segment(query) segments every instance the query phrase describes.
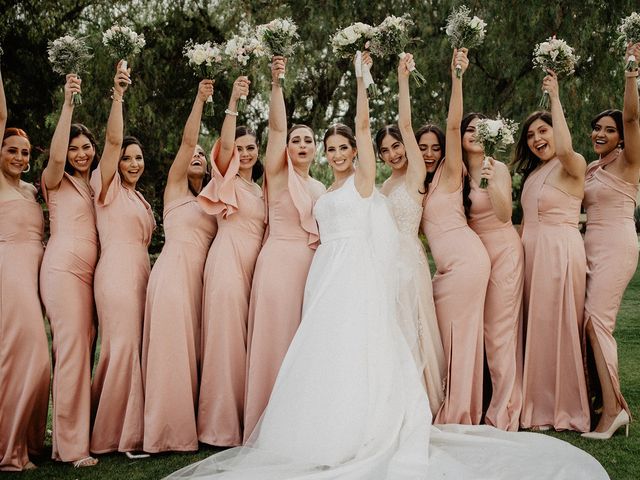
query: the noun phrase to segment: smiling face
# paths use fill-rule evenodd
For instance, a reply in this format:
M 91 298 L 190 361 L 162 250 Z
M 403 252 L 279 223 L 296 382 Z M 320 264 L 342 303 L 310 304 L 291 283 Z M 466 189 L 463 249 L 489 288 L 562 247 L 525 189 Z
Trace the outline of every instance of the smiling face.
M 31 147 L 28 139 L 18 135 L 13 135 L 8 137 L 3 141 L 0 153 L 0 168 L 3 174 L 8 178 L 19 179 L 23 171 L 27 169 L 29 164 Z
M 307 167 L 309 166 L 313 159 L 315 154 L 315 142 L 312 131 L 305 127 L 300 127 L 291 132 L 287 146 L 288 153 L 294 166 Z
M 123 185 L 134 189 L 144 170 L 144 160 L 142 151 L 139 145 L 135 144 L 130 144 L 122 151 L 122 155 L 119 162 L 119 172 L 121 176 Z
M 206 172 L 207 166 L 206 155 L 203 148 L 199 145 L 197 145 L 193 153 L 191 161 L 189 165 L 188 172 L 188 177 L 198 179 L 203 178 Z
M 253 135 L 248 134 L 237 137 L 235 141 L 237 150 L 240 157 L 240 170 L 251 170 L 258 160 L 258 151 L 259 151 L 256 139 Z
M 420 150 L 427 169 L 427 173 L 434 173 L 442 156 L 442 147 L 436 134 L 432 131 L 428 131 L 421 135 L 418 142 Z
M 353 163 L 358 150 L 352 146 L 348 138 L 339 134 L 334 134 L 326 138 L 325 143 L 325 148 L 327 160 L 332 169 L 333 169 L 334 175 L 339 172 L 346 172 L 352 170 L 354 166 Z
M 470 153 L 483 153 L 483 149 L 481 144 L 476 141 L 476 126 L 478 121 L 478 117 L 472 119 L 468 125 L 463 133 L 462 142 L 462 147 L 465 152 Z
M 89 138 L 82 134 L 71 139 L 68 148 L 67 157 L 67 161 L 75 171 L 81 175 L 87 173 L 90 169 L 95 156 L 95 149 Z
M 555 147 L 553 135 L 553 127 L 541 119 L 539 118 L 532 122 L 527 131 L 527 145 L 531 152 L 542 161 L 549 161 L 555 157 Z
M 592 143 L 595 153 L 602 157 L 606 156 L 610 152 L 617 148 L 621 141 L 621 137 L 614 119 L 610 116 L 603 116 L 596 122 L 591 134 Z
M 387 165 L 394 170 L 401 170 L 407 167 L 407 161 L 405 148 L 402 142 L 391 135 L 387 134 L 380 143 L 379 152 L 381 158 L 385 163 Z

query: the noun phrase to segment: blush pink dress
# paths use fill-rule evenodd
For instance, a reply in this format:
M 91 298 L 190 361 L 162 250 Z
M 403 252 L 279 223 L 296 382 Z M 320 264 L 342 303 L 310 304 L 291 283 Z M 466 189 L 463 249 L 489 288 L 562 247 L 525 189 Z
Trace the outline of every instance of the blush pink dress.
M 483 350 L 483 321 L 485 298 L 491 268 L 489 257 L 479 237 L 468 225 L 463 206 L 462 195 L 462 181 L 459 190 L 447 194 L 438 184 L 443 171 L 442 161 L 430 186 L 425 201 L 422 223 L 437 269 L 433 282 L 433 291 L 437 317 L 445 354 L 447 382 L 444 402 L 435 419 L 434 424 L 479 424 L 482 414 Z
M 237 446 L 242 444 L 247 340 L 247 327 L 251 286 L 256 261 L 261 248 L 265 227 L 265 210 L 263 196 L 259 188 L 248 183 L 239 176 L 240 157 L 236 150 L 233 158 L 224 176 L 219 171 L 216 164 L 220 148 L 218 143 L 213 150 L 213 179 L 200 194 L 198 200 L 205 211 L 216 216 L 219 228 L 218 233 L 208 253 L 205 270 L 202 329 L 202 368 L 198 412 L 198 437 L 201 442 L 219 446 Z
M 216 230 L 216 219 L 204 212 L 193 195 L 188 195 L 168 203 L 164 208 L 163 223 L 165 235 L 165 244 L 150 274 L 146 299 L 142 351 L 142 370 L 144 386 L 144 451 L 154 453 L 168 451 L 194 451 L 198 449 L 198 440 L 196 424 L 196 413 L 198 397 L 198 367 L 200 359 L 200 327 L 202 315 L 202 295 L 204 266 L 208 250 Z
M 38 277 L 43 251 L 43 214 L 40 206 L 36 201 L 28 199 L 15 199 L 0 202 L 0 453 L 0 471 L 21 471 L 29 462 L 29 454 L 39 453 L 44 445 L 50 382 L 50 365 L 47 339 L 38 290 Z
M 608 172 L 605 167 L 616 160 L 625 151 L 616 149 L 604 158 L 590 164 L 587 171 L 583 204 L 587 214 L 587 228 L 584 240 L 587 260 L 587 272 L 585 314 L 585 327 L 588 322 L 592 323 L 599 345 L 603 353 L 618 402 L 631 415 L 629 408 L 621 392 L 618 371 L 617 343 L 613 336 L 618 312 L 624 291 L 636 270 L 638 259 L 638 241 L 634 221 L 634 211 L 640 185 L 631 184 Z
M 93 281 L 99 248 L 92 191 L 89 185 L 65 172 L 59 187 L 49 192 L 42 181 L 42 189 L 49 209 L 50 229 L 51 233 L 44 256 L 40 274 L 41 295 L 51 327 L 53 358 L 52 458 L 66 463 L 89 457 L 90 443 L 91 393 L 91 375 L 95 337 L 95 311 Z
M 553 158 L 528 176 L 522 191 L 523 222 L 522 239 L 525 255 L 524 312 L 525 330 L 525 350 L 523 380 L 523 406 L 520 425 L 524 428 L 550 426 L 558 430 L 589 431 L 590 417 L 582 350 L 584 301 L 585 295 L 586 263 L 583 240 L 578 229 L 581 199 L 545 183 L 548 176 L 561 161 Z
M 295 172 L 291 161 L 287 158 L 288 188 L 267 201 L 268 209 L 268 237 L 257 259 L 250 299 L 247 339 L 247 375 L 245 391 L 244 442 L 248 439 L 267 405 L 277 375 L 284 357 L 300 323 L 305 282 L 313 256 L 319 240 L 318 229 L 312 211 L 318 196 L 310 182 L 318 182 L 310 178 L 306 181 Z M 264 185 L 265 198 L 268 189 Z
M 151 208 L 140 193 L 122 185 L 119 173 L 115 174 L 103 202 L 99 200 L 102 187 L 99 167 L 92 173 L 91 184 L 94 190 L 97 224 L 101 246 L 101 254 L 95 272 L 94 290 L 100 330 L 100 352 L 92 386 L 92 405 L 94 420 L 90 447 L 93 453 L 121 452 L 141 450 L 143 446 L 144 395 L 141 368 L 141 357 L 142 331 L 147 283 L 150 267 L 147 249 L 155 224 Z
M 470 178 L 471 184 L 470 198 L 471 202 L 469 225 L 479 236 L 487 251 L 491 264 L 491 272 L 487 289 L 484 311 L 484 341 L 486 357 L 491 377 L 492 393 L 490 404 L 485 415 L 485 423 L 500 429 L 510 431 L 518 431 L 522 401 L 522 343 L 521 334 L 522 300 L 524 277 L 524 255 L 522 243 L 510 220 L 505 222 L 500 221 L 494 212 L 488 191 L 479 187 L 474 180 Z

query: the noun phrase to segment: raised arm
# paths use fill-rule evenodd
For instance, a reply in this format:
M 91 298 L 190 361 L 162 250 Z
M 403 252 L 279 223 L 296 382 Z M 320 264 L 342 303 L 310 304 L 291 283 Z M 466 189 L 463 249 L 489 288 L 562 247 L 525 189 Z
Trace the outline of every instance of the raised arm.
M 224 176 L 235 152 L 235 133 L 237 121 L 237 103 L 242 95 L 248 96 L 250 82 L 247 76 L 240 76 L 235 81 L 233 85 L 232 91 L 224 121 L 222 126 L 220 138 L 220 149 L 219 154 L 216 160 L 216 164 L 221 174 Z
M 639 112 L 639 102 L 637 81 L 638 79 L 638 69 L 634 72 L 626 72 L 623 110 L 624 146 L 624 157 L 628 167 L 635 169 L 631 174 L 634 183 L 638 181 L 638 170 L 640 167 L 640 135 Z M 640 43 L 628 46 L 625 58 L 632 54 L 640 61 Z
M 412 127 L 412 122 L 410 100 L 409 79 L 411 70 L 415 65 L 412 54 L 407 53 L 404 57 L 400 59 L 398 66 L 398 74 L 399 96 L 398 104 L 399 114 L 398 125 L 404 145 L 408 164 L 406 177 L 405 181 L 410 191 L 421 191 L 426 173 L 426 167 Z
M 167 183 L 164 194 L 165 204 L 172 200 L 186 193 L 188 189 L 188 170 L 194 154 L 198 139 L 203 108 L 209 95 L 213 95 L 213 80 L 202 80 L 199 85 L 197 94 L 193 104 L 191 112 L 186 122 L 182 138 L 181 144 L 174 160 L 169 170 Z
M 355 173 L 354 183 L 356 188 L 362 197 L 366 198 L 372 194 L 375 183 L 376 168 L 375 153 L 371 136 L 370 127 L 369 106 L 366 88 L 362 77 L 357 77 L 357 102 L 356 107 L 355 130 L 356 144 L 358 152 L 358 166 Z M 365 65 L 372 65 L 372 60 L 368 52 L 364 52 L 362 60 Z
M 124 94 L 130 82 L 129 71 L 120 68 L 122 61 L 120 61 L 117 67 L 112 94 L 112 103 L 107 125 L 104 150 L 99 163 L 102 187 L 100 194 L 100 200 L 104 201 L 108 189 L 117 171 L 123 139 L 123 108 Z
M 286 59 L 283 57 L 273 57 L 271 64 L 271 71 L 272 75 L 269 113 L 268 138 L 264 161 L 265 176 L 270 177 L 275 177 L 279 174 L 285 171 L 286 163 L 285 152 L 286 148 L 287 122 L 285 105 L 283 93 L 278 77 L 280 73 L 285 73 Z
M 449 184 L 451 188 L 455 189 L 459 188 L 462 178 L 462 148 L 460 128 L 463 115 L 463 99 L 462 80 L 465 72 L 469 65 L 466 48 L 454 49 L 450 66 L 450 70 L 452 86 L 446 129 L 446 142 L 444 170 L 442 174 L 444 181 Z M 456 67 L 458 64 L 461 68 L 460 79 L 456 74 Z
M 558 80 L 555 72 L 548 70 L 548 74 L 543 78 L 543 90 L 548 92 L 550 101 L 555 148 L 555 152 L 562 164 L 564 170 L 568 176 L 583 181 L 586 169 L 586 162 L 582 156 L 573 150 L 571 135 L 563 111 L 559 96 L 559 89 Z
M 45 185 L 48 190 L 54 190 L 58 188 L 63 178 L 68 149 L 71 124 L 74 108 L 72 97 L 74 93 L 81 93 L 81 80 L 77 75 L 71 74 L 66 75 L 66 82 L 64 86 L 64 99 L 59 119 L 51 142 L 49 158 L 46 166 L 42 174 L 42 179 Z

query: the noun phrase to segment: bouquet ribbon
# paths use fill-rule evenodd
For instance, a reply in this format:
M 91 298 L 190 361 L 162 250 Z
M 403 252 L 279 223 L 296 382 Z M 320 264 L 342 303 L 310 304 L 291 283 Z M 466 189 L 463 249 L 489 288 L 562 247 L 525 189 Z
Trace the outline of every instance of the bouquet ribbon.
M 374 85 L 374 82 L 370 72 L 370 67 L 362 62 L 362 52 L 357 50 L 355 60 L 355 73 L 357 78 L 363 78 L 364 83 L 366 88 L 368 89 L 370 85 Z

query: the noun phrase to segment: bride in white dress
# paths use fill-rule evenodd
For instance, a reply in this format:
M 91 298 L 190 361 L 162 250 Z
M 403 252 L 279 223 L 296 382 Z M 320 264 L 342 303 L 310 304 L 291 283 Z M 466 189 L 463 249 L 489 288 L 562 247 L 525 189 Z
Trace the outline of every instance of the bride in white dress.
M 561 479 L 608 478 L 601 466 L 587 454 L 563 442 L 538 434 L 505 434 L 489 427 L 451 427 L 451 432 L 443 432 L 430 426 L 431 412 L 412 354 L 396 321 L 397 259 L 398 236 L 394 221 L 382 196 L 375 191 L 375 156 L 370 134 L 368 101 L 362 78 L 357 78 L 356 150 L 349 129 L 338 126 L 325 137 L 325 148 L 335 176 L 335 183 L 317 202 L 314 209 L 322 242 L 314 257 L 306 284 L 302 321 L 282 365 L 266 410 L 246 445 L 222 452 L 172 474 L 167 478 L 267 480 L 295 479 L 402 480 L 445 478 L 458 479 L 557 478 Z M 278 88 L 278 74 L 284 70 L 284 63 L 275 64 L 272 68 L 273 89 Z M 363 62 L 370 65 L 371 59 L 365 53 Z M 352 166 L 357 152 L 358 168 Z M 458 428 L 469 433 L 457 434 Z

